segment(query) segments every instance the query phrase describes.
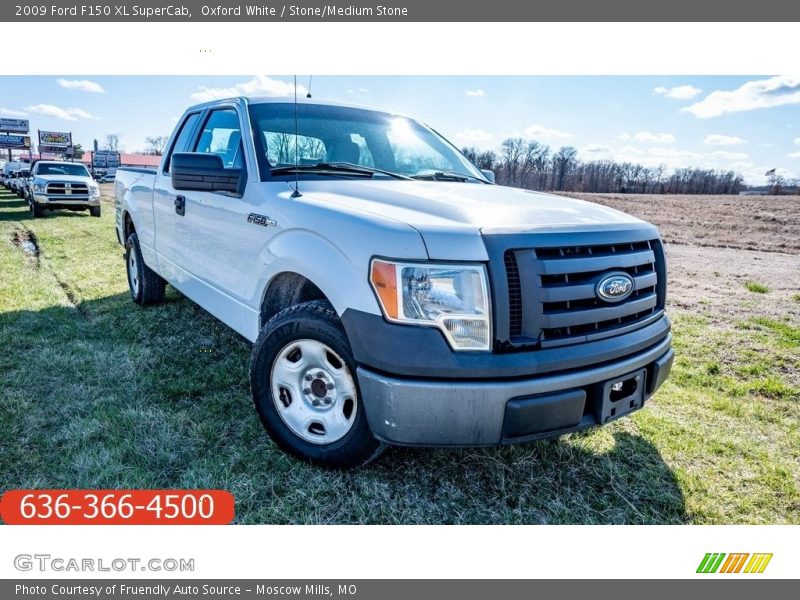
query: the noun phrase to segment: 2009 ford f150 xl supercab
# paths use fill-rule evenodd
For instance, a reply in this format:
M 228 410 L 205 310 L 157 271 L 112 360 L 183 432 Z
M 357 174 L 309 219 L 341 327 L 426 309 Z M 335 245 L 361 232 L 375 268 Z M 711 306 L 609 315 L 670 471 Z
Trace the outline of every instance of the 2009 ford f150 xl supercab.
M 620 212 L 583 201 L 495 185 L 491 173 L 480 171 L 435 131 L 411 119 L 383 111 L 305 100 L 298 104 L 279 99 L 237 98 L 193 106 L 180 119 L 158 171 L 119 169 L 116 181 L 117 237 L 124 246 L 132 300 L 143 305 L 161 302 L 167 282 L 252 342 L 251 386 L 256 408 L 268 433 L 281 448 L 312 462 L 338 468 L 356 467 L 375 457 L 386 444 L 433 446 L 495 445 L 559 435 L 609 421 L 640 408 L 667 377 L 673 358 L 669 320 L 665 314 L 666 268 L 663 246 L 656 227 Z

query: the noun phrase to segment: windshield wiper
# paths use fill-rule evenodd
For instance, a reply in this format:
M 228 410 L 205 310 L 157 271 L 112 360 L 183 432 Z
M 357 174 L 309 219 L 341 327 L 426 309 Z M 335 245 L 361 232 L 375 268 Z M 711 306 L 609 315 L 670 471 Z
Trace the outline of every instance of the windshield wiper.
M 475 176 L 449 171 L 438 171 L 434 172 L 425 173 L 412 176 L 413 179 L 439 181 L 451 181 L 466 182 L 470 180 L 475 180 L 484 183 L 486 182 L 482 179 Z
M 343 162 L 321 162 L 313 165 L 291 165 L 276 167 L 271 169 L 271 173 L 274 175 L 299 172 L 322 173 L 335 173 L 350 174 L 367 177 L 371 177 L 377 174 L 382 174 L 397 179 L 411 179 L 411 178 L 400 174 L 385 170 L 372 167 Z

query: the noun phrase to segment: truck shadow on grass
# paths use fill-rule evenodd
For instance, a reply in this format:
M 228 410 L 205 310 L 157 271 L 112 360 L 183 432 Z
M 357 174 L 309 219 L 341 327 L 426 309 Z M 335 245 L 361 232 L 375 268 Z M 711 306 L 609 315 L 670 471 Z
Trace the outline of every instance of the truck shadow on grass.
M 264 433 L 252 405 L 248 381 L 249 344 L 169 287 L 166 304 L 146 309 L 133 305 L 127 293 L 34 311 L 25 310 L 0 313 L 0 367 L 4 381 L 0 391 L 0 439 L 11 441 L 0 452 L 0 488 L 218 488 L 231 490 L 237 498 L 237 523 L 681 523 L 687 521 L 681 487 L 655 446 L 636 432 L 635 422 L 625 419 L 606 428 L 558 439 L 502 448 L 453 450 L 391 449 L 373 464 L 357 472 L 328 472 L 282 454 Z

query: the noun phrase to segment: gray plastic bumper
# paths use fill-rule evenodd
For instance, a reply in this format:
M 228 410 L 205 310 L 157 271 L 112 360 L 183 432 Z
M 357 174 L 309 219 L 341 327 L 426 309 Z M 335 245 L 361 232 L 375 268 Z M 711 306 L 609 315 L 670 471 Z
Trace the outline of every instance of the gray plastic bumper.
M 399 378 L 377 373 L 362 367 L 357 370 L 362 398 L 369 424 L 375 436 L 390 444 L 420 446 L 490 446 L 555 436 L 589 427 L 608 420 L 598 417 L 598 406 L 602 401 L 602 383 L 644 369 L 645 378 L 643 394 L 635 408 L 640 408 L 646 398 L 652 395 L 666 378 L 672 365 L 671 334 L 655 345 L 623 359 L 590 368 L 524 379 L 456 381 Z M 511 436 L 506 422 L 516 419 Z

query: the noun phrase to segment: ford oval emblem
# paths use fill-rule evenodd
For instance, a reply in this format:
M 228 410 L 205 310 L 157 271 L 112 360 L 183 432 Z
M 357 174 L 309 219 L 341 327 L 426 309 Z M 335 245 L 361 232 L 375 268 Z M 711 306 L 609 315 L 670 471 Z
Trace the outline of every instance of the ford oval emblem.
M 617 272 L 606 276 L 598 282 L 596 289 L 596 294 L 598 298 L 607 302 L 615 303 L 623 300 L 630 296 L 634 289 L 634 281 L 627 273 L 621 272 Z

